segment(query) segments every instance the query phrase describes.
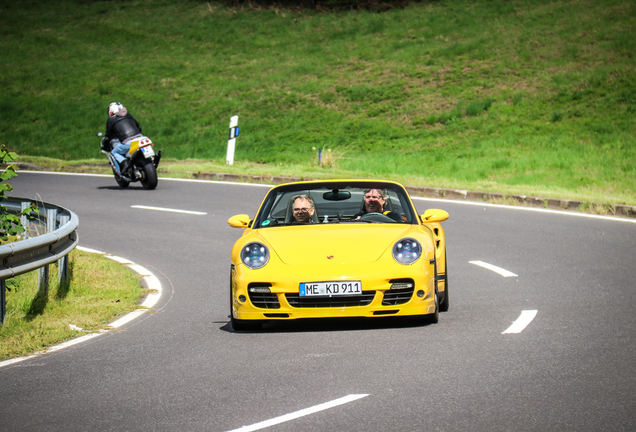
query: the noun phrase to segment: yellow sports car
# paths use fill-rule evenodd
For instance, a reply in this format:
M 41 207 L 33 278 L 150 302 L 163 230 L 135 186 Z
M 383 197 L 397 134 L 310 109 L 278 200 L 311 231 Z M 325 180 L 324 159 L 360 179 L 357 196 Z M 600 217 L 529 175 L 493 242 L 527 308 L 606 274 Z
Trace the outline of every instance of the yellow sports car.
M 405 188 L 397 182 L 365 180 L 326 180 L 283 184 L 270 189 L 253 219 L 245 214 L 233 216 L 227 221 L 230 226 L 244 229 L 243 234 L 233 247 L 231 258 L 231 324 L 235 330 L 258 329 L 265 321 L 326 317 L 364 317 L 419 316 L 426 322 L 437 323 L 440 311 L 448 310 L 449 303 L 444 229 L 440 224 L 450 216 L 443 210 L 428 210 L 419 216 Z

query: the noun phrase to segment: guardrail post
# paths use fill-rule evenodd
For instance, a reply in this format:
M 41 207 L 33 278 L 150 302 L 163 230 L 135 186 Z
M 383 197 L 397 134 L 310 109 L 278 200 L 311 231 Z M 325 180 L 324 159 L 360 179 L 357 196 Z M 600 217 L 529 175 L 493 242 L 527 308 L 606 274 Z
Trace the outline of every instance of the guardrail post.
M 38 269 L 38 286 L 39 294 L 45 298 L 49 297 L 48 296 L 49 286 L 49 265 L 46 265 Z M 49 233 L 55 231 L 56 225 L 57 209 L 49 209 L 46 211 L 47 215 L 47 232 Z
M 28 215 L 22 215 L 21 214 L 20 219 L 21 224 L 25 229 L 24 233 L 22 233 L 20 237 L 23 239 L 25 239 L 29 237 L 29 220 L 27 216 Z M 22 202 L 21 203 L 21 210 L 22 212 L 32 204 L 29 202 L 24 201 Z
M 58 260 L 58 280 L 60 287 L 69 282 L 68 281 L 68 272 L 69 264 L 68 255 L 64 255 L 61 259 Z M 66 215 L 60 215 L 60 227 L 64 226 L 64 225 L 70 221 L 70 217 Z
M 6 313 L 6 289 L 5 280 L 3 279 L 4 280 L 0 280 L 0 327 L 4 325 Z

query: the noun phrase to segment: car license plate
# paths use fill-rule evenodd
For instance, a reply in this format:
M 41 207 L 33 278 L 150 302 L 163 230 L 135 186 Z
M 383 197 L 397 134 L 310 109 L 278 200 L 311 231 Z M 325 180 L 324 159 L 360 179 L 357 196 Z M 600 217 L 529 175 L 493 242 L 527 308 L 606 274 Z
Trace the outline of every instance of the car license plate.
M 149 158 L 155 155 L 153 148 L 151 145 L 147 145 L 149 146 L 142 147 L 141 149 L 145 158 Z
M 362 295 L 361 285 L 361 281 L 341 281 L 335 282 L 323 282 L 301 283 L 299 293 L 301 297 L 306 296 L 335 296 L 358 295 Z

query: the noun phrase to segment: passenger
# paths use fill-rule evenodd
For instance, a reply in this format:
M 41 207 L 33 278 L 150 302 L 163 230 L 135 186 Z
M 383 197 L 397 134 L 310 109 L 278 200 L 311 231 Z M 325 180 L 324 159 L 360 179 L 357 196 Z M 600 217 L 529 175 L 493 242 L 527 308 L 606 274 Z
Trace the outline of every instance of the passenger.
M 293 205 L 292 206 L 293 215 L 294 219 L 294 223 L 305 224 L 313 223 L 312 217 L 313 217 L 315 210 L 314 202 L 312 197 L 308 195 L 303 194 L 301 195 L 297 195 L 292 198 Z

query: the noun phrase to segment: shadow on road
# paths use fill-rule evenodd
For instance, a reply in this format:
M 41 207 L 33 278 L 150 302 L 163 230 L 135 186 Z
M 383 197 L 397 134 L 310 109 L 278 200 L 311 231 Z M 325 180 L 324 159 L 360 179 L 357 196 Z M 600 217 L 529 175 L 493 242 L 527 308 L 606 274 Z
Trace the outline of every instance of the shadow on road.
M 354 331 L 408 328 L 415 327 L 428 327 L 430 324 L 420 317 L 384 317 L 382 318 L 330 318 L 308 319 L 301 319 L 281 321 L 268 321 L 263 324 L 262 328 L 257 330 L 243 331 L 238 332 L 234 330 L 229 322 L 219 329 L 223 331 L 237 333 L 281 333 Z M 223 322 L 216 322 L 220 324 Z

